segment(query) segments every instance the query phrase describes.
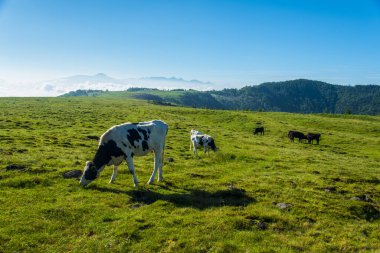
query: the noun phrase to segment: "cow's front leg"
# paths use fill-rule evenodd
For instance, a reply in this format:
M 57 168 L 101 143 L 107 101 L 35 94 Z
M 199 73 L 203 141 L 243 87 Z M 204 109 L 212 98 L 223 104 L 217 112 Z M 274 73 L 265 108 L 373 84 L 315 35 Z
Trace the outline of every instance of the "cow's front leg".
M 114 182 L 116 180 L 116 176 L 118 168 L 118 166 L 114 166 L 113 171 L 113 173 L 109 182 L 110 183 Z
M 130 157 L 129 157 L 125 160 L 127 161 L 127 165 L 131 173 L 133 178 L 134 185 L 137 189 L 138 185 L 138 180 L 135 174 L 135 169 L 133 163 L 133 159 Z
M 197 146 L 195 145 L 197 145 L 193 140 L 192 142 L 193 150 L 193 154 L 196 155 L 197 155 Z
M 193 147 L 193 155 L 197 158 L 198 158 L 197 147 L 197 143 L 194 141 L 192 141 Z

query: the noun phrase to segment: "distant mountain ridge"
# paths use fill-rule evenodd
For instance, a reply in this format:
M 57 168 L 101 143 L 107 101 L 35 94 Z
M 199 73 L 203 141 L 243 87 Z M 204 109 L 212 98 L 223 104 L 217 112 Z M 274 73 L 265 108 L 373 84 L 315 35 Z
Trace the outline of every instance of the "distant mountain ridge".
M 111 77 L 103 73 L 99 73 L 94 75 L 76 75 L 58 79 L 45 81 L 41 82 L 40 86 L 42 91 L 45 93 L 50 93 L 56 96 L 75 90 L 86 90 L 90 89 L 99 90 L 109 90 L 114 91 L 121 90 L 125 90 L 132 87 L 139 87 L 154 88 L 158 87 L 162 89 L 175 89 L 183 87 L 191 87 L 195 86 L 197 89 L 204 90 L 208 90 L 212 88 L 213 84 L 209 82 L 204 82 L 197 80 L 186 80 L 182 78 L 172 77 L 169 78 L 165 77 L 151 77 L 135 78 L 119 79 Z
M 276 111 L 300 113 L 347 113 L 376 115 L 380 114 L 380 86 L 376 85 L 365 85 L 349 86 L 333 85 L 325 82 L 302 79 L 296 80 L 264 83 L 257 86 L 247 86 L 240 89 L 230 89 L 203 91 L 177 89 L 170 91 L 166 91 L 155 89 L 130 89 L 126 91 L 105 92 L 97 90 L 96 92 L 83 90 L 66 94 L 65 96 L 84 96 L 131 97 L 148 100 L 152 100 L 156 102 L 168 104 L 173 104 L 192 107 L 216 109 L 249 110 L 262 111 Z
M 194 79 L 190 80 L 184 80 L 183 78 L 169 77 L 171 78 L 165 77 L 144 77 L 139 79 L 146 80 L 154 80 L 168 82 L 185 82 L 189 83 L 206 84 L 213 84 L 210 82 L 205 82 Z

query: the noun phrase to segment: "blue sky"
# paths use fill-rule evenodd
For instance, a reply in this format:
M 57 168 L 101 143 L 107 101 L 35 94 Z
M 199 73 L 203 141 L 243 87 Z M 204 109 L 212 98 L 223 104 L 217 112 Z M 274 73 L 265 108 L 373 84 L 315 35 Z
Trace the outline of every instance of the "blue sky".
M 101 0 L 0 0 L 0 79 L 15 81 L 32 81 L 50 79 L 79 74 L 94 74 L 101 72 L 119 78 L 158 76 L 173 76 L 224 84 L 227 88 L 258 84 L 263 82 L 306 78 L 338 84 L 380 84 L 380 0 L 268 0 L 264 1 L 222 0 L 153 0 Z

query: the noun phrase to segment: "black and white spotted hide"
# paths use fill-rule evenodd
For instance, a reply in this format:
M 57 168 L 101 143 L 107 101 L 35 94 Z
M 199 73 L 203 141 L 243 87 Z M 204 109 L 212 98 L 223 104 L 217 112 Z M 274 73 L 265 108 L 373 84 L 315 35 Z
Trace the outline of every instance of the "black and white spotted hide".
M 210 149 L 214 151 L 217 151 L 218 149 L 215 144 L 215 142 L 213 138 L 211 136 L 203 134 L 197 134 L 201 132 L 196 131 L 197 133 L 190 135 L 190 138 L 193 149 L 193 153 L 196 154 L 197 154 L 197 148 L 203 147 L 204 151 L 204 153 L 208 152 Z
M 118 167 L 125 159 L 127 165 L 132 174 L 133 181 L 136 188 L 138 185 L 138 180 L 135 174 L 135 169 L 133 163 L 133 156 L 143 156 L 151 152 L 154 152 L 154 170 L 148 182 L 148 184 L 154 183 L 153 182 L 158 170 L 158 181 L 163 181 L 163 174 L 162 170 L 165 141 L 168 129 L 168 125 L 164 122 L 159 120 L 152 120 L 154 121 L 135 123 L 127 123 L 115 126 L 106 131 L 100 138 L 99 145 L 93 160 L 87 162 L 82 176 L 80 182 L 84 187 L 97 178 L 106 165 L 114 165 L 114 168 L 110 183 L 115 181 Z

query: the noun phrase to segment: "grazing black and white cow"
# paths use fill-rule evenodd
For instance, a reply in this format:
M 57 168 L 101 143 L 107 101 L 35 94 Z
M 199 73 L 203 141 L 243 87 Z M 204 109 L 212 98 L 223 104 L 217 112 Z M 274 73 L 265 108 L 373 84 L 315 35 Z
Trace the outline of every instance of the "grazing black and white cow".
M 262 135 L 264 135 L 264 127 L 258 127 L 254 129 L 253 134 L 254 135 L 258 135 L 260 133 Z
M 153 151 L 154 153 L 154 170 L 147 184 L 152 184 L 158 170 L 158 181 L 163 181 L 163 173 L 162 171 L 165 140 L 168 130 L 168 126 L 165 122 L 158 120 L 152 120 L 154 121 L 135 123 L 129 123 L 113 126 L 102 135 L 100 139 L 98 148 L 93 161 L 87 162 L 82 176 L 79 182 L 84 186 L 85 186 L 97 178 L 106 165 L 114 165 L 114 168 L 110 183 L 115 180 L 118 166 L 125 160 L 130 171 L 133 177 L 134 186 L 138 188 L 138 180 L 135 174 L 135 169 L 133 163 L 133 156 L 143 156 Z
M 294 138 L 298 138 L 300 143 L 301 142 L 303 142 L 301 141 L 305 139 L 306 141 L 307 137 L 302 133 L 297 131 L 292 131 L 292 130 L 288 132 L 288 136 L 291 142 L 294 142 Z
M 318 145 L 321 137 L 321 134 L 317 133 L 317 134 L 312 133 L 308 133 L 307 135 L 307 139 L 309 144 L 314 142 L 313 141 L 313 140 L 317 140 L 316 141 Z
M 208 152 L 209 150 L 210 149 L 214 151 L 214 152 L 218 150 L 218 148 L 216 147 L 214 139 L 210 136 L 205 134 L 201 134 L 201 132 L 197 131 L 192 129 L 190 132 L 190 138 L 191 144 L 190 149 L 193 148 L 193 153 L 196 154 L 197 154 L 197 148 L 202 147 L 204 148 L 204 153 Z

